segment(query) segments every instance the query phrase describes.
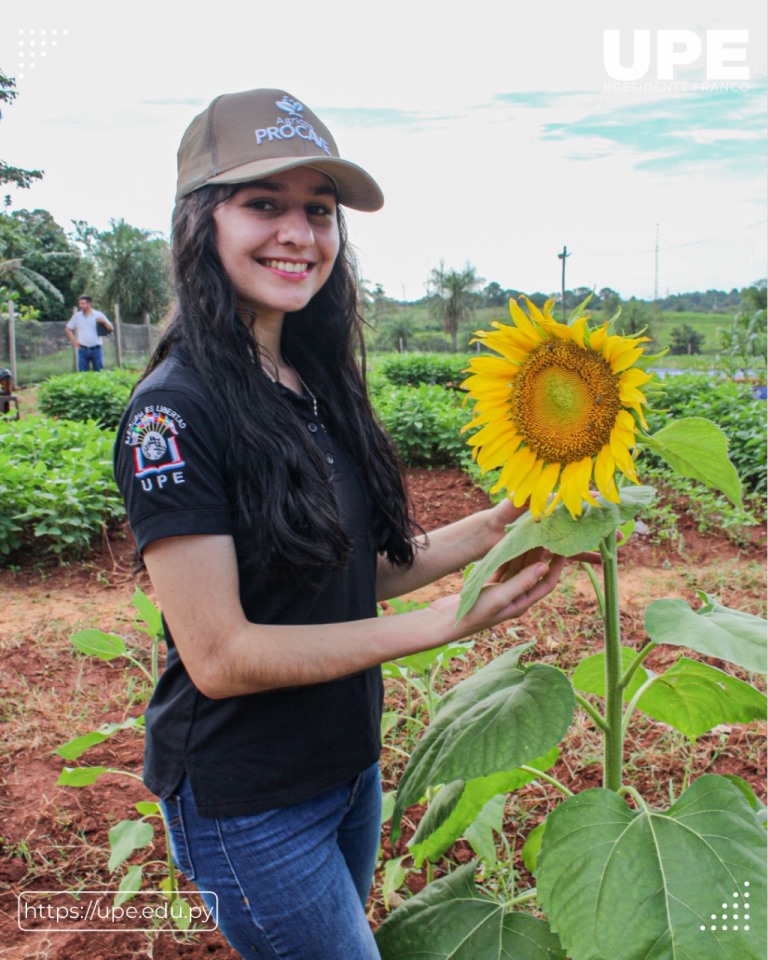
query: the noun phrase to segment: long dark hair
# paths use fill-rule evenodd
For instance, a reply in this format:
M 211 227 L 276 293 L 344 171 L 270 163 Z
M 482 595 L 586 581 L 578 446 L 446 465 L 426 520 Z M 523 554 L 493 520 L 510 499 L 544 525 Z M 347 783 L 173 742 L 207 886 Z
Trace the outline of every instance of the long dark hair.
M 292 404 L 274 387 L 262 369 L 258 344 L 237 309 L 235 292 L 218 256 L 213 215 L 215 208 L 243 186 L 206 186 L 179 200 L 174 211 L 171 248 L 176 301 L 168 324 L 147 366 L 146 377 L 177 345 L 213 399 L 226 414 L 220 421 L 227 426 L 227 472 L 240 525 L 237 537 L 241 561 L 250 569 L 310 574 L 342 566 L 349 555 L 352 539 L 340 520 L 337 502 L 316 445 L 299 424 Z M 328 280 L 304 309 L 285 315 L 280 349 L 321 402 L 321 419 L 352 453 L 362 470 L 362 479 L 372 500 L 375 545 L 393 564 L 406 565 L 413 563 L 415 524 L 411 516 L 401 468 L 392 444 L 375 416 L 365 387 L 363 325 L 357 306 L 357 290 L 343 217 L 339 209 L 340 250 Z

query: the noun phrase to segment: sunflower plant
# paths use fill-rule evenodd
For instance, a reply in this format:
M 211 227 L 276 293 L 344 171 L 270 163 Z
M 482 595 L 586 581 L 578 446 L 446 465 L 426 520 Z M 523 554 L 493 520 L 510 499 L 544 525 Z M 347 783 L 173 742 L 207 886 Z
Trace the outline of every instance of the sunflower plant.
M 491 892 L 476 885 L 474 862 L 434 881 L 392 913 L 376 934 L 383 960 L 430 957 L 462 960 L 764 960 L 766 939 L 766 808 L 742 779 L 704 774 L 691 782 L 688 772 L 668 809 L 655 809 L 630 782 L 623 764 L 624 739 L 635 712 L 682 732 L 690 742 L 721 724 L 765 718 L 766 698 L 752 683 L 685 655 L 658 676 L 644 665 L 649 653 L 660 644 L 682 646 L 740 667 L 749 678 L 767 673 L 766 621 L 725 607 L 702 593 L 697 610 L 678 599 L 653 601 L 645 613 L 648 642 L 638 651 L 621 643 L 616 536 L 655 498 L 655 490 L 640 483 L 637 455 L 644 446 L 665 460 L 671 469 L 722 492 L 743 510 L 739 479 L 728 457 L 726 437 L 717 425 L 698 416 L 674 421 L 650 435 L 645 416 L 653 384 L 643 338 L 618 335 L 613 321 L 594 326 L 584 303 L 564 325 L 554 319 L 551 300 L 541 310 L 525 298 L 510 303 L 512 325 L 499 323 L 475 337 L 489 351 L 471 360 L 464 386 L 474 404 L 469 441 L 480 469 L 499 472 L 493 489 L 530 508 L 508 528 L 505 538 L 466 574 L 459 618 L 471 608 L 490 576 L 510 560 L 540 546 L 562 556 L 600 549 L 603 580 L 589 570 L 604 624 L 604 649 L 583 660 L 571 676 L 547 664 L 519 661 L 532 653 L 533 643 L 516 645 L 443 696 L 400 781 L 392 822 L 393 844 L 406 807 L 428 796 L 431 802 L 409 847 L 417 865 L 439 859 L 454 842 L 484 818 L 498 798 L 534 780 L 549 786 L 562 799 L 528 836 L 521 854 L 537 885 L 521 891 L 502 879 Z M 602 787 L 575 793 L 550 773 L 577 708 L 599 730 L 604 744 Z

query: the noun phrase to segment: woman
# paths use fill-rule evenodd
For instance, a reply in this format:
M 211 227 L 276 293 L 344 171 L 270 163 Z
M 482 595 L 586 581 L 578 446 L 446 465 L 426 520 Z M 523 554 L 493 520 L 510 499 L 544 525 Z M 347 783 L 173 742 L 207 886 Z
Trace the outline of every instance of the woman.
M 555 586 L 563 561 L 559 558 L 507 572 L 457 624 L 458 596 L 442 598 L 423 609 L 396 617 L 377 617 L 376 602 L 411 591 L 486 554 L 518 513 L 508 501 L 426 536 L 416 536 L 395 452 L 372 413 L 358 356 L 363 347 L 340 204 L 375 211 L 384 200 L 369 174 L 340 157 L 330 132 L 305 106 L 281 90 L 257 90 L 219 97 L 189 127 L 179 149 L 179 178 L 172 244 L 177 303 L 172 318 L 123 419 L 116 444 L 116 472 L 133 530 L 165 617 L 168 663 L 147 711 L 145 782 L 163 801 L 177 866 L 217 905 L 220 927 L 243 957 L 366 960 L 379 957 L 364 911 L 378 849 L 380 820 L 379 735 L 382 698 L 380 663 L 460 638 L 521 614 Z

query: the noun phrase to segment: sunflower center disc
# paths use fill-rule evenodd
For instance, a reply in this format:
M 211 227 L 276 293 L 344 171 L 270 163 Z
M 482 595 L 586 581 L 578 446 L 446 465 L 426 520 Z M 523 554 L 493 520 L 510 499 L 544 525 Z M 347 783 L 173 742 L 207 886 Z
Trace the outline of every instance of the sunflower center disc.
M 618 381 L 607 362 L 597 353 L 568 342 L 548 341 L 535 349 L 522 366 L 512 386 L 511 415 L 514 426 L 524 439 L 527 446 L 546 462 L 568 463 L 596 455 L 608 442 L 621 406 Z

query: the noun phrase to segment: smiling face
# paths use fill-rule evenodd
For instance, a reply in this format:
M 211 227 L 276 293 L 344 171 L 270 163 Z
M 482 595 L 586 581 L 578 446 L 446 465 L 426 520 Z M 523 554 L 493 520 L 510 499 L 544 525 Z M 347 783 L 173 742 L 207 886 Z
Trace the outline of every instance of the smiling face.
M 217 250 L 223 267 L 234 287 L 240 304 L 254 311 L 259 320 L 280 322 L 286 312 L 292 312 L 305 307 L 328 279 L 339 251 L 340 238 L 334 185 L 328 177 L 310 168 L 303 167 L 270 176 L 245 186 L 216 208 L 213 213 Z

